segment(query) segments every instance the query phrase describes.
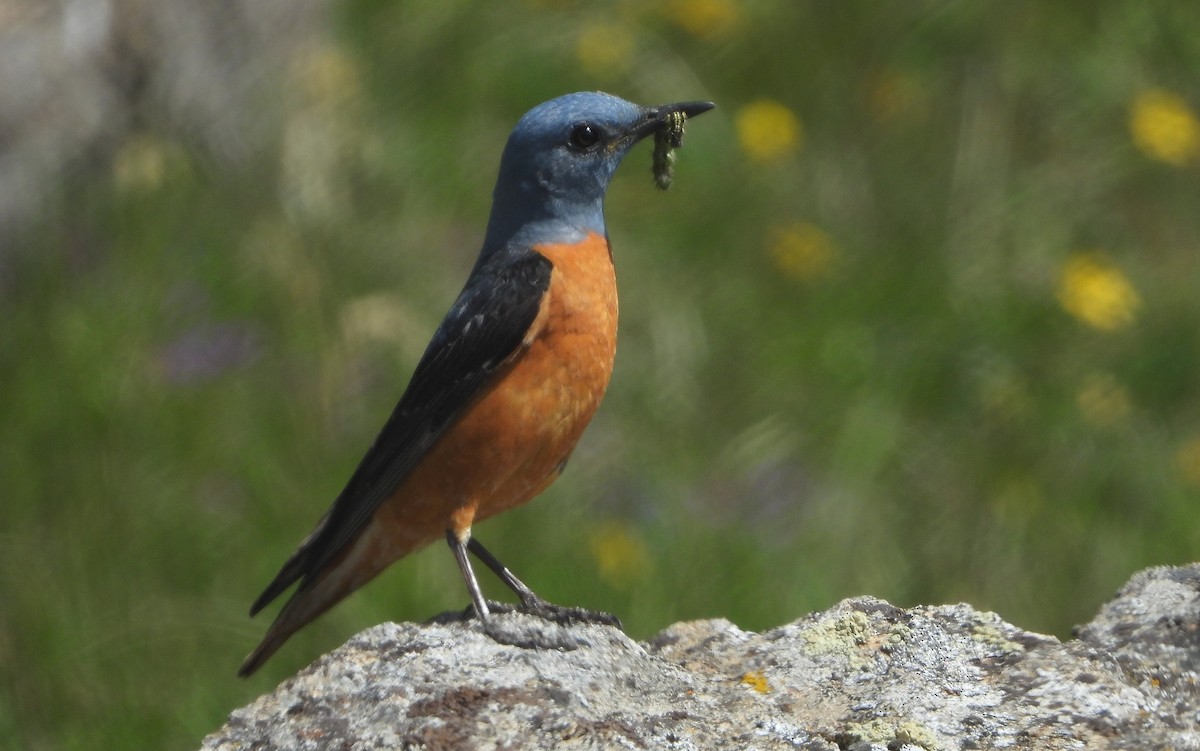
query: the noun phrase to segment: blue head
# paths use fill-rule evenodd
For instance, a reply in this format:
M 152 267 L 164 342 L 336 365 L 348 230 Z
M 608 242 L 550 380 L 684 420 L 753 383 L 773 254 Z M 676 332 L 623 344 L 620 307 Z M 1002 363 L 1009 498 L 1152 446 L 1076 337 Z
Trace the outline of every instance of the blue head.
M 693 102 L 646 108 L 602 92 L 584 92 L 565 95 L 538 105 L 524 115 L 513 130 L 503 152 L 484 249 L 484 255 L 516 239 L 538 242 L 566 242 L 579 239 L 587 232 L 604 233 L 603 200 L 610 181 L 623 157 L 638 141 L 664 127 L 670 114 L 679 110 L 692 117 L 713 108 L 710 102 Z

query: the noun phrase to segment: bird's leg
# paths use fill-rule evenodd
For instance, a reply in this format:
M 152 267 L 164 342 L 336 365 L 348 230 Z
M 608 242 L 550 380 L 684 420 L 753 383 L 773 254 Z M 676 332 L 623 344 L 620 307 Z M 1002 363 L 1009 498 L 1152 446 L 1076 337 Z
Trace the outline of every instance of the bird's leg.
M 518 578 L 478 541 L 473 537 L 466 540 L 465 547 L 478 558 L 500 578 L 521 600 L 520 612 L 536 616 L 549 621 L 567 624 L 574 622 L 594 623 L 622 628 L 619 618 L 609 613 L 588 610 L 581 608 L 556 605 L 540 597 Z M 470 571 L 469 562 L 463 571 Z M 464 550 L 462 557 L 467 557 Z M 456 550 L 456 557 L 460 553 Z
M 520 599 L 524 607 L 545 602 L 525 584 L 519 579 L 478 541 L 474 538 L 470 538 L 466 544 L 467 549 L 488 566 Z
M 486 629 L 488 625 L 490 612 L 488 604 L 482 593 L 472 568 L 467 552 L 470 539 L 467 531 L 467 541 L 462 540 L 453 530 L 446 530 L 446 539 L 454 555 L 472 600 L 472 605 L 476 616 Z

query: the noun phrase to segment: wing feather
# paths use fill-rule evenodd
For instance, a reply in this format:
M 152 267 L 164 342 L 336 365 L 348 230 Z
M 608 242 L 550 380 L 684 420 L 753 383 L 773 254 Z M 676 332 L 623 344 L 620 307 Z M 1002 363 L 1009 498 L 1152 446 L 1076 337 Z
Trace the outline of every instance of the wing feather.
M 431 341 L 396 407 L 334 504 L 252 606 L 252 616 L 299 579 L 307 583 L 360 534 L 382 502 L 388 498 L 504 362 L 521 348 L 526 334 L 537 317 L 550 281 L 552 262 L 531 249 L 503 249 L 480 262 Z

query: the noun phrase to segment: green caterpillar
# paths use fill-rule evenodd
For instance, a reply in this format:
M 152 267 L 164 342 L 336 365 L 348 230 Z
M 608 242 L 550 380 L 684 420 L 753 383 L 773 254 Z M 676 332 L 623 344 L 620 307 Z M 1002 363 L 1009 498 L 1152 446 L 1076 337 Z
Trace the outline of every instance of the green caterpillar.
M 675 158 L 674 150 L 682 146 L 685 131 L 684 127 L 687 117 L 683 112 L 673 112 L 668 117 L 667 125 L 655 134 L 652 169 L 656 186 L 663 191 L 668 190 L 672 183 Z

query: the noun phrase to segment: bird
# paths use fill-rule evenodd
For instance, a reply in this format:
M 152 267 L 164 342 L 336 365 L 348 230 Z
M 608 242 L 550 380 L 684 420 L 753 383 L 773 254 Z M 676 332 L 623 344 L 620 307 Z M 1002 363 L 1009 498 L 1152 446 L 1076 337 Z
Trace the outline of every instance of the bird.
M 482 248 L 460 294 L 433 335 L 396 406 L 337 498 L 251 607 L 251 618 L 293 586 L 297 585 L 260 642 L 240 666 L 239 676 L 250 676 L 296 632 L 403 557 L 443 537 L 451 549 L 472 601 L 468 609 L 489 630 L 496 605 L 484 599 L 467 553 L 474 554 L 520 598 L 520 610 L 555 620 L 589 620 L 620 625 L 611 615 L 554 605 L 539 597 L 472 536 L 472 525 L 533 499 L 557 479 L 607 389 L 615 358 L 618 308 L 615 271 L 604 218 L 604 197 L 617 167 L 635 144 L 648 136 L 681 135 L 682 121 L 713 109 L 713 102 L 695 101 L 644 107 L 603 92 L 576 92 L 541 103 L 520 117 L 503 150 Z

